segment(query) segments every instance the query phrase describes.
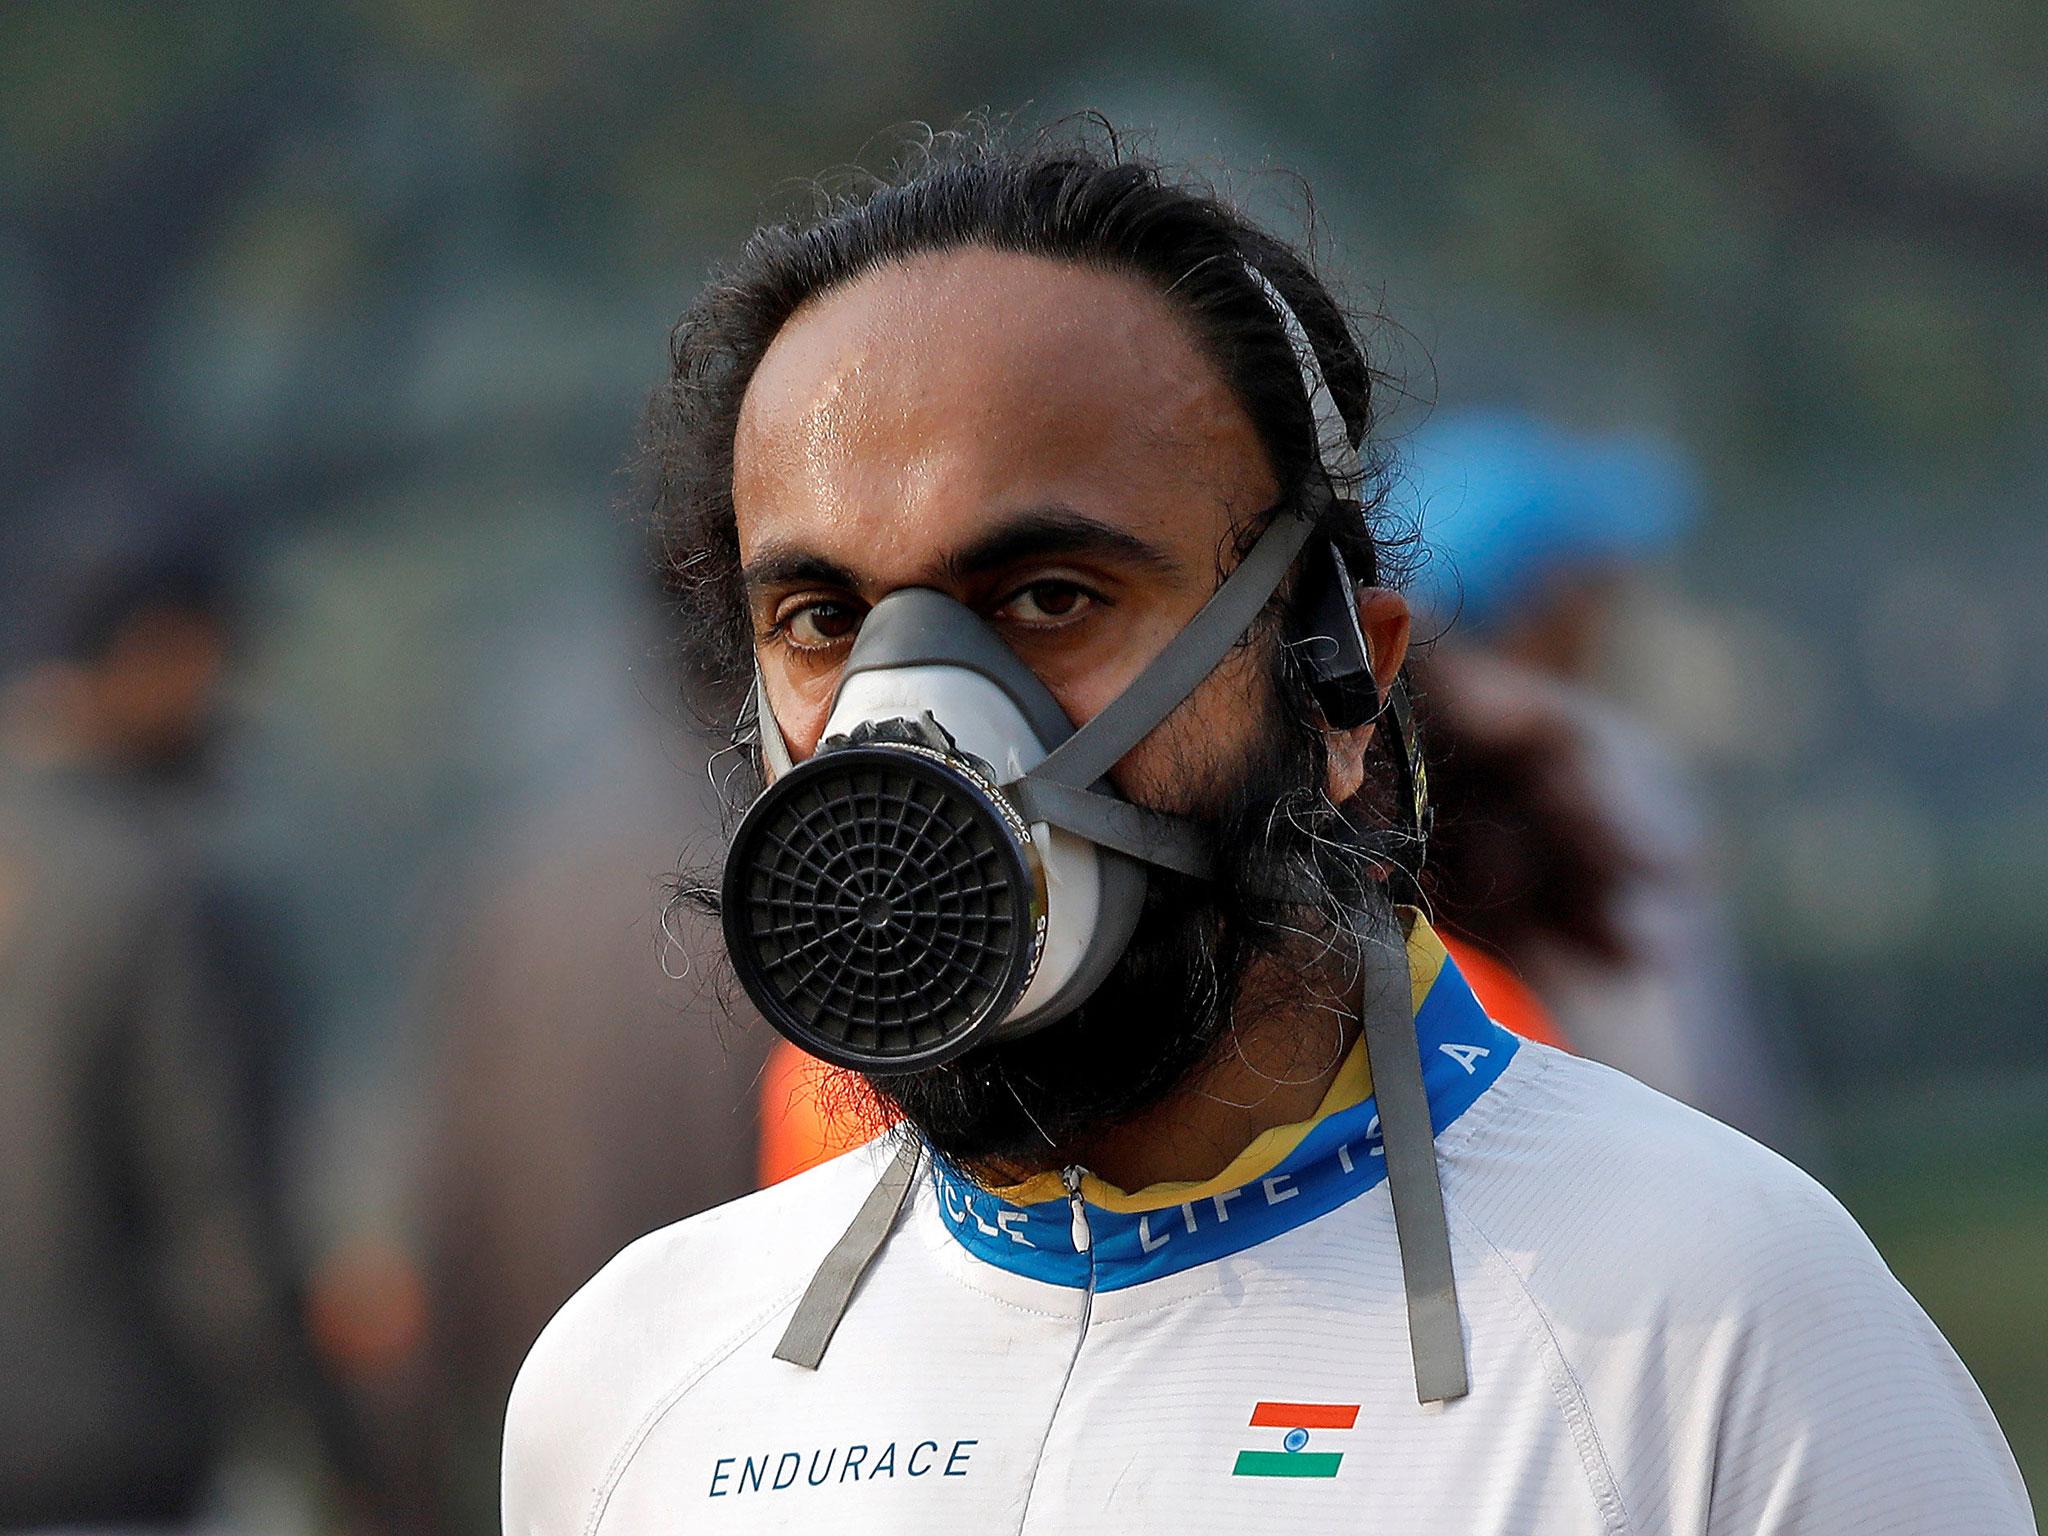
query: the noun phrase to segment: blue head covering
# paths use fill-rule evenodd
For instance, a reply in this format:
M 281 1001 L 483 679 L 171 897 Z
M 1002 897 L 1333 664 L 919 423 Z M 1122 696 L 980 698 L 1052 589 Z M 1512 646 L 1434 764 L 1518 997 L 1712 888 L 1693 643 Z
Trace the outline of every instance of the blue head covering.
M 1700 492 L 1689 460 L 1668 440 L 1635 434 L 1596 436 L 1569 433 L 1516 410 L 1468 410 L 1439 414 L 1415 435 L 1408 464 L 1420 507 L 1422 536 L 1430 557 L 1410 596 L 1430 620 L 1480 634 L 1505 626 L 1537 598 L 1554 578 L 1581 570 L 1642 562 L 1670 550 L 1698 520 Z

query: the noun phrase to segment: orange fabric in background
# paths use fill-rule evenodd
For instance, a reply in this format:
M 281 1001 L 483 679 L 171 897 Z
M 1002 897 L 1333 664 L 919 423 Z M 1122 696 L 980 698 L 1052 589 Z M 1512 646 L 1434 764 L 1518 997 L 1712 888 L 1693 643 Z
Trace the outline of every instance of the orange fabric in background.
M 837 1156 L 869 1139 L 867 1129 L 851 1116 L 828 1118 L 822 1110 L 820 1083 L 842 1070 L 809 1056 L 787 1039 L 778 1037 L 763 1072 L 759 1099 L 760 1125 L 758 1177 L 763 1188 Z
M 829 1118 L 823 1113 L 819 1086 L 825 1077 L 840 1070 L 813 1059 L 785 1038 L 777 1040 L 762 1076 L 760 1094 L 759 1180 L 763 1188 L 828 1160 L 866 1140 L 868 1132 L 851 1117 Z M 1552 1020 L 1532 991 L 1500 960 L 1440 930 L 1439 937 L 1490 1017 L 1516 1034 L 1554 1046 L 1565 1045 Z
M 1500 959 L 1479 949 L 1473 942 L 1456 937 L 1439 926 L 1436 933 L 1491 1020 L 1521 1037 L 1563 1049 L 1570 1049 L 1547 1010 L 1530 988 Z

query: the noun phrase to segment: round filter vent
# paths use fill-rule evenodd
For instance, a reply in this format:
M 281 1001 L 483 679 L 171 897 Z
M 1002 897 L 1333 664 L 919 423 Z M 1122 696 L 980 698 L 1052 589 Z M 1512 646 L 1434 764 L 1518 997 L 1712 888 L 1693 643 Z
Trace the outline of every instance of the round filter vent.
M 871 1072 L 907 1071 L 941 1062 L 965 1049 L 1010 1012 L 1034 969 L 1038 939 L 1036 885 L 1024 854 L 1026 835 L 979 779 L 931 751 L 905 746 L 853 746 L 828 751 L 795 768 L 769 787 L 741 822 L 727 862 L 723 893 L 723 929 L 740 981 L 771 1024 L 806 1050 L 836 1064 Z

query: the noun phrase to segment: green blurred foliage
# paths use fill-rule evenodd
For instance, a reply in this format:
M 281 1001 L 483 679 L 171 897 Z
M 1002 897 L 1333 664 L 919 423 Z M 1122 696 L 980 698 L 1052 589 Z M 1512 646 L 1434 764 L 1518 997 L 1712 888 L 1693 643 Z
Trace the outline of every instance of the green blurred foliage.
M 237 167 L 223 207 L 186 205 L 207 224 L 201 249 L 165 240 L 162 257 L 196 263 L 219 323 L 302 331 L 365 306 L 420 298 L 460 245 L 468 281 L 520 260 L 600 294 L 685 297 L 703 260 L 827 163 L 889 151 L 888 124 L 1022 105 L 1030 118 L 1067 110 L 1075 81 L 1149 74 L 1238 115 L 1244 148 L 1314 159 L 1322 205 L 1391 268 L 1498 295 L 1561 323 L 1616 320 L 1680 358 L 1688 433 L 1766 471 L 1827 451 L 1893 459 L 1910 474 L 1961 455 L 2026 458 L 2048 384 L 2048 305 L 2035 271 L 2048 229 L 2048 25 L 2022 0 L 1543 6 L 1043 6 L 1021 15 L 928 0 L 868 11 L 823 3 L 639 5 L 372 0 L 351 7 L 30 3 L 0 13 L 0 126 L 8 211 L 32 227 L 74 221 L 103 200 L 168 143 Z

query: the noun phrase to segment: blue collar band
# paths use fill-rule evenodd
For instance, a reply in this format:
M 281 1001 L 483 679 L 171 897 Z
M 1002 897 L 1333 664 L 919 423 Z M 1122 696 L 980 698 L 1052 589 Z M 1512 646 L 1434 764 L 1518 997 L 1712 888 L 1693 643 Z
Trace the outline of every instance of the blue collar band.
M 1020 1205 L 1000 1197 L 939 1161 L 934 1175 L 936 1199 L 956 1240 L 980 1261 L 1048 1283 L 1077 1288 L 1088 1286 L 1092 1264 L 1095 1290 L 1106 1292 L 1134 1286 L 1239 1253 L 1327 1214 L 1377 1186 L 1386 1177 L 1375 1100 L 1371 1098 L 1318 1120 L 1290 1153 L 1266 1173 L 1238 1187 L 1140 1212 L 1111 1211 L 1087 1202 L 1092 1254 L 1076 1249 L 1072 1207 L 1062 1199 Z M 1490 1020 L 1453 962 L 1446 959 L 1414 1016 L 1433 1128 L 1439 1136 L 1492 1086 L 1519 1048 L 1519 1038 Z

